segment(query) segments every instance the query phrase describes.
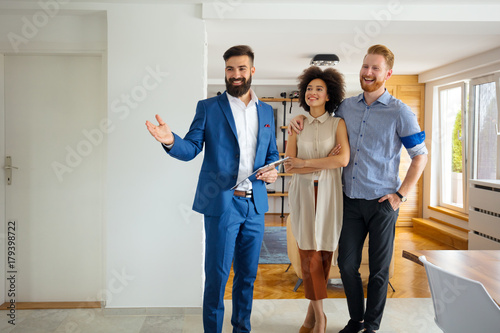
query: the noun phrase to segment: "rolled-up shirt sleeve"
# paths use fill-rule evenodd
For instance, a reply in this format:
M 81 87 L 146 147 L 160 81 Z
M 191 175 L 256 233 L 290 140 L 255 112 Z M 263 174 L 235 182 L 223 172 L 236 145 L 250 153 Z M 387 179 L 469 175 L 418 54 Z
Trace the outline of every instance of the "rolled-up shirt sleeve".
M 416 145 L 410 148 L 406 148 L 409 155 L 412 160 L 415 156 L 419 155 L 428 154 L 428 151 L 424 142 L 421 143 Z
M 425 131 L 421 131 L 419 124 L 415 115 L 410 109 L 409 107 L 405 107 L 400 114 L 398 133 L 400 137 L 401 141 L 403 145 L 406 149 L 409 155 L 413 159 L 416 155 L 429 154 L 425 144 Z

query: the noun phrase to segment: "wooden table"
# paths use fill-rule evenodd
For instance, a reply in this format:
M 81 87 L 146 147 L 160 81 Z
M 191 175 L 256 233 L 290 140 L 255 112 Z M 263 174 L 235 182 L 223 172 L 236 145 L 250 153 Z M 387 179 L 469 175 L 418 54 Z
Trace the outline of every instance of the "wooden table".
M 418 257 L 424 255 L 428 261 L 448 271 L 457 275 L 481 282 L 494 300 L 500 305 L 500 250 L 403 250 L 403 257 L 423 266 Z

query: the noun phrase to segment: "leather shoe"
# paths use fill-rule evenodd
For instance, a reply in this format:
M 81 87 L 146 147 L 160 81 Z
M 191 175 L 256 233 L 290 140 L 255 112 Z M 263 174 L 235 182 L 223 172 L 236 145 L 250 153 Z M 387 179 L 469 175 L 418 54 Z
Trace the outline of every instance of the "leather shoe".
M 358 333 L 364 329 L 364 323 L 352 320 L 351 318 L 348 323 L 339 333 Z
M 299 333 L 312 333 L 314 328 L 314 326 L 310 328 L 306 327 L 303 325 L 302 325 L 299 331 Z

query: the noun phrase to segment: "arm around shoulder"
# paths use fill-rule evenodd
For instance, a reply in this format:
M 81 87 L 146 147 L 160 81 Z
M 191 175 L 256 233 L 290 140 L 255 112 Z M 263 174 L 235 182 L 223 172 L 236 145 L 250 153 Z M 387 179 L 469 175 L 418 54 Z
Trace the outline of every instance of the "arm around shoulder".
M 345 122 L 343 119 L 340 119 L 337 127 L 336 140 L 339 145 L 340 143 L 341 149 L 339 153 L 336 157 L 338 157 L 338 162 L 341 167 L 346 167 L 350 160 L 350 148 L 347 130 Z
M 285 156 L 290 157 L 296 157 L 297 155 L 297 135 L 298 135 L 295 131 L 291 131 L 293 132 L 288 134 L 288 135 L 286 147 L 285 152 Z
M 294 132 L 298 134 L 302 131 L 304 122 L 304 120 L 307 118 L 303 115 L 298 115 L 293 118 L 292 119 L 289 124 L 288 127 L 287 131 L 290 136 L 292 132 Z

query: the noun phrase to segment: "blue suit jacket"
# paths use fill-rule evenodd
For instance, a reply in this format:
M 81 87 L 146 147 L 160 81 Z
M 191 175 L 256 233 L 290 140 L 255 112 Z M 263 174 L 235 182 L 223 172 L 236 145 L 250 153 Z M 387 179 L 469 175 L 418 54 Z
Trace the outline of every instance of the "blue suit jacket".
M 211 216 L 220 216 L 228 207 L 232 199 L 234 191 L 229 189 L 236 184 L 239 166 L 240 153 L 235 122 L 232 113 L 227 95 L 224 94 L 198 102 L 195 116 L 189 131 L 183 139 L 174 133 L 175 140 L 172 149 L 164 148 L 170 156 L 187 162 L 197 156 L 205 146 L 204 158 L 199 177 L 193 208 L 197 212 Z M 254 170 L 262 166 L 277 160 L 279 156 L 276 144 L 274 114 L 271 106 L 260 101 L 257 105 L 258 119 L 258 134 Z M 258 213 L 263 214 L 268 210 L 267 190 L 263 181 L 252 178 L 254 202 Z

